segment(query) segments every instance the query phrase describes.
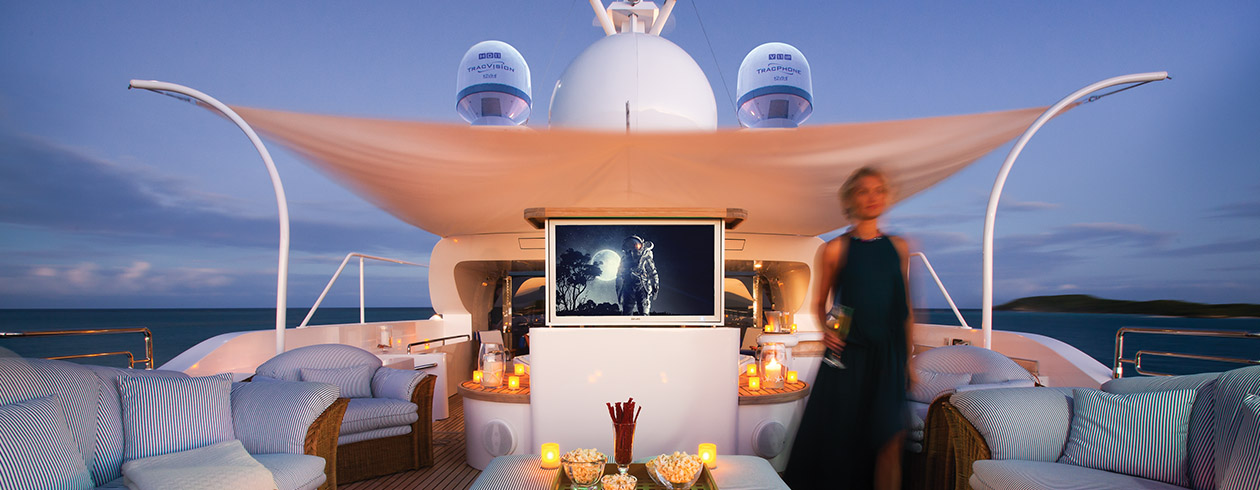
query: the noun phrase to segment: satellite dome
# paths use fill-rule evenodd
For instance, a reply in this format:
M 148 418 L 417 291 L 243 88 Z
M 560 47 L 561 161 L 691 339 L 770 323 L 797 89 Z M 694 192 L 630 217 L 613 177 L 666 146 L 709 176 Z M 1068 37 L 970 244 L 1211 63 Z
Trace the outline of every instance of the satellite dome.
M 717 126 L 716 104 L 712 89 L 702 70 L 684 50 L 668 40 L 655 35 L 639 33 L 622 33 L 604 37 L 588 47 L 569 65 L 556 83 L 549 109 L 550 126 L 615 131 L 678 131 L 715 130 Z
M 797 127 L 812 114 L 812 84 L 809 64 L 804 55 L 794 47 L 784 43 L 772 42 L 763 44 L 750 51 L 741 64 L 737 80 L 737 95 L 738 119 L 741 125 L 752 128 Z
M 513 46 L 500 41 L 491 40 L 478 43 L 468 50 L 461 61 L 457 75 L 457 113 L 472 125 L 521 125 L 527 121 L 531 113 L 531 92 L 530 71 L 523 57 Z

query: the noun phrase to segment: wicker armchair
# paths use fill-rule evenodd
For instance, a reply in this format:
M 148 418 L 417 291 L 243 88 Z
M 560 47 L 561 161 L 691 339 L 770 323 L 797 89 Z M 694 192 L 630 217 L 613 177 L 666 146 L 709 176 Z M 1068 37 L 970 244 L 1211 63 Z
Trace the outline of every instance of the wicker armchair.
M 298 348 L 279 355 L 257 367 L 254 382 L 269 379 L 296 381 L 300 380 L 328 382 L 340 386 L 345 404 L 337 438 L 319 438 L 318 445 L 336 444 L 335 456 L 330 460 L 330 467 L 335 469 L 329 476 L 337 485 L 433 465 L 432 405 L 436 377 L 413 371 L 384 368 L 379 358 L 365 350 L 343 344 L 319 344 Z

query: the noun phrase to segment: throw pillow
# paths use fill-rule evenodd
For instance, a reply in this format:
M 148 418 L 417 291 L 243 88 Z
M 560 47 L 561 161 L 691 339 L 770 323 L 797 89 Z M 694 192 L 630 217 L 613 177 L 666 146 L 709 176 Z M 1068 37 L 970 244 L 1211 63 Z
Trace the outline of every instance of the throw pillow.
M 930 404 L 940 393 L 955 389 L 959 386 L 970 384 L 972 373 L 945 373 L 915 368 L 917 379 L 911 385 L 909 392 L 910 399 L 918 402 Z
M 55 396 L 47 396 L 0 406 L 0 467 L 0 488 L 45 489 L 91 489 L 95 487 L 78 445 L 73 440 L 66 416 Z
M 226 373 L 214 376 L 187 378 L 125 377 L 118 380 L 122 413 L 124 440 L 124 460 L 132 460 L 193 449 L 235 438 L 232 421 L 230 393 L 231 389 L 231 374 Z
M 1232 457 L 1220 486 L 1221 490 L 1251 490 L 1260 488 L 1260 442 L 1260 408 L 1260 396 L 1251 395 L 1243 400 L 1243 420 L 1235 439 L 1232 453 Z
M 341 397 L 352 398 L 372 398 L 371 383 L 373 372 L 378 368 L 368 365 L 357 365 L 348 367 L 323 369 L 301 368 L 301 377 L 303 381 L 333 384 L 339 387 Z
M 1108 393 L 1091 389 L 1074 389 L 1072 422 L 1069 438 L 1059 462 L 1146 478 L 1184 487 L 1190 487 L 1187 471 L 1187 439 L 1189 418 L 1196 391 L 1191 389 L 1121 394 Z

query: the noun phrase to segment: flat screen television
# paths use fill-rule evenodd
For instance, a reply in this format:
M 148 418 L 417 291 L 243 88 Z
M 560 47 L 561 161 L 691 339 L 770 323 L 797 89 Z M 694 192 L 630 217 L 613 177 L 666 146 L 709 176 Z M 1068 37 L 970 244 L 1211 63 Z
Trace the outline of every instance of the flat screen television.
M 722 219 L 555 219 L 547 221 L 547 323 L 552 326 L 699 325 L 719 325 L 723 324 L 724 228 Z

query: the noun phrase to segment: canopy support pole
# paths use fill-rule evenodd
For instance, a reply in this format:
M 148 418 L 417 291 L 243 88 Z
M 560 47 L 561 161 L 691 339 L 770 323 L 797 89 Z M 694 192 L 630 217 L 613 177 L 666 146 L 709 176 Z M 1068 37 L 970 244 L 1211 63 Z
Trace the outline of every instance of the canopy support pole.
M 285 331 L 287 304 L 287 282 L 290 246 L 289 221 L 287 202 L 281 180 L 270 154 L 255 131 L 231 108 L 212 97 L 192 88 L 176 84 L 152 80 L 131 80 L 128 87 L 148 90 L 160 93 L 175 93 L 194 99 L 197 104 L 214 109 L 237 125 L 248 137 L 260 155 L 268 171 L 276 197 L 278 207 L 280 236 L 277 281 L 276 308 L 276 354 L 285 352 Z
M 1011 168 L 1026 144 L 1039 129 L 1049 120 L 1074 105 L 1077 100 L 1093 92 L 1116 85 L 1163 80 L 1169 78 L 1167 72 L 1148 72 L 1114 77 L 1091 84 L 1076 91 L 1065 97 L 1042 113 L 1019 138 L 1008 154 L 997 176 L 988 201 L 983 232 L 982 267 L 982 344 L 984 348 L 991 348 L 992 330 L 993 272 L 993 245 L 996 216 L 1001 193 Z

